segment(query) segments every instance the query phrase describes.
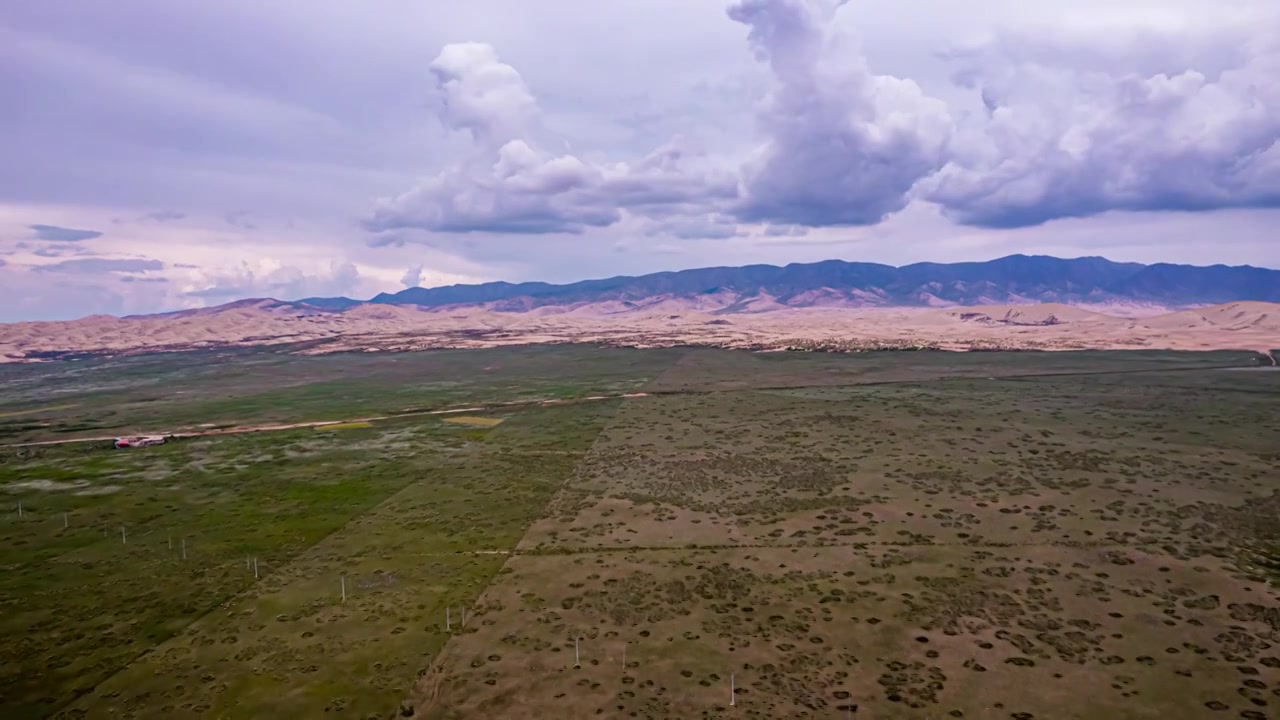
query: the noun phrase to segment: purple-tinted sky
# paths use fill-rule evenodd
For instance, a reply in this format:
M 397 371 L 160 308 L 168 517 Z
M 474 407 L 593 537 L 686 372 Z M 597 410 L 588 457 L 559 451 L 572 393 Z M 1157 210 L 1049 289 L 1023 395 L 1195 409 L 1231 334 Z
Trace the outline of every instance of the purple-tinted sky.
M 1270 0 L 736 0 L 678 0 L 405 2 L 401 0 L 176 3 L 169 0 L 11 2 L 0 16 L 0 227 L 0 321 L 168 310 L 253 296 L 370 295 L 403 287 L 501 279 L 558 281 L 709 265 L 848 259 L 893 263 L 987 259 L 1014 252 L 1280 267 L 1280 3 Z

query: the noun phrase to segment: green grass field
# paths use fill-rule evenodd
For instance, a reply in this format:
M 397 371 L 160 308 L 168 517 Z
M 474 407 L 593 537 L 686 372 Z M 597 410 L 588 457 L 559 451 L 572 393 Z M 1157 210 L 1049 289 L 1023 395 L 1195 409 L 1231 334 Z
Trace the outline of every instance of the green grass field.
M 678 350 L 642 351 L 606 348 L 553 346 L 484 350 L 444 350 L 413 353 L 360 353 L 297 357 L 273 350 L 197 352 L 26 365 L 0 365 L 0 445 L 121 434 L 163 433 L 260 424 L 335 421 L 466 405 L 572 398 L 629 392 L 664 370 L 677 358 Z
M 560 346 L 493 350 L 303 357 L 260 351 L 149 356 L 0 368 L 0 597 L 0 718 L 395 717 L 403 710 L 428 718 L 673 717 L 864 717 L 1272 717 L 1280 699 L 1280 373 L 1224 370 L 1256 364 L 1250 353 L 753 353 L 688 349 L 649 351 Z M 15 447 L 16 443 L 182 429 L 326 421 L 339 425 L 185 438 L 155 447 L 116 452 L 106 441 Z M 539 401 L 638 392 L 648 396 L 549 405 Z M 403 414 L 451 407 L 487 408 L 460 415 Z M 729 707 L 729 675 L 739 691 Z

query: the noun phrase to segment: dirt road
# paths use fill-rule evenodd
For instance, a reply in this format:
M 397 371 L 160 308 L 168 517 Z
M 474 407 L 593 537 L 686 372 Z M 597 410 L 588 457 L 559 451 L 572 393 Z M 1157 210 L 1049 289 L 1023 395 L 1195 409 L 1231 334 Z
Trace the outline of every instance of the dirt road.
M 188 438 L 312 428 L 353 423 L 363 423 L 419 416 L 428 416 L 480 412 L 519 407 L 559 405 L 648 396 L 648 393 L 623 393 L 625 394 L 590 396 L 570 399 L 543 399 L 516 401 L 477 406 L 405 412 L 357 418 L 280 424 L 238 426 L 195 431 L 130 433 L 145 436 L 162 436 L 176 438 Z M 73 438 L 22 443 L 3 446 L 9 448 L 33 447 L 90 442 L 107 442 L 116 440 L 120 435 Z

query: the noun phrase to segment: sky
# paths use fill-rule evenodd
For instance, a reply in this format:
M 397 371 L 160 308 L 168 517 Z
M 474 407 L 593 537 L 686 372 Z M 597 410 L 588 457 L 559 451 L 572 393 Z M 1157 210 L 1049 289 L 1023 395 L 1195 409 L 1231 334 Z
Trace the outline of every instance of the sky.
M 221 0 L 202 4 L 157 0 L 51 0 L 6 4 L 0 23 L 0 321 L 65 319 L 100 313 L 135 314 L 213 305 L 249 297 L 369 296 L 410 287 L 507 280 L 566 281 L 696 267 L 841 259 L 895 264 L 990 259 L 1014 253 L 1109 257 L 1119 261 L 1280 265 L 1280 4 L 1270 0 L 639 0 L 469 0 Z

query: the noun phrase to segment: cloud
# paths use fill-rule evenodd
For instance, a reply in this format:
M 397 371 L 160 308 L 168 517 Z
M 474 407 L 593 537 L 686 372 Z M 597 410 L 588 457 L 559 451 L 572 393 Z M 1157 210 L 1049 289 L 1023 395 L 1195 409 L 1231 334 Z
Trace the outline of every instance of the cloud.
M 91 312 L 119 314 L 127 309 L 122 290 L 133 286 L 121 286 L 113 282 L 95 282 L 93 277 L 76 277 L 75 281 L 59 283 L 49 276 L 25 271 L 20 267 L 11 266 L 0 270 L 0 322 L 40 320 L 64 320 L 83 316 Z
M 48 257 L 52 258 L 68 256 L 91 256 L 95 254 L 73 243 L 56 243 L 37 247 L 32 251 L 34 255 L 41 257 Z
M 340 296 L 359 288 L 361 280 L 359 269 L 354 263 L 334 261 L 328 271 L 310 275 L 297 266 L 274 263 L 263 263 L 256 267 L 244 262 L 237 266 L 218 270 L 199 278 L 198 286 L 185 291 L 183 296 L 209 301 L 223 301 L 241 298 L 269 296 L 279 299 L 292 300 L 315 296 Z
M 535 149 L 522 140 L 514 140 L 498 149 L 496 161 L 488 167 L 478 164 L 450 170 L 424 181 L 412 190 L 393 199 L 382 202 L 365 226 L 374 231 L 417 227 L 435 232 L 554 233 L 581 233 L 588 227 L 602 227 L 614 224 L 622 218 L 618 208 L 611 204 L 593 205 L 585 194 L 603 182 L 603 173 L 572 156 L 552 157 Z
M 647 220 L 642 232 L 686 239 L 737 236 L 730 223 L 706 223 L 707 216 L 726 216 L 739 223 L 802 228 L 876 225 L 917 198 L 937 203 L 958 223 L 996 228 L 1015 227 L 1114 211 L 1193 210 L 1280 206 L 1280 85 L 1267 80 L 1280 70 L 1275 44 L 1243 44 L 1235 37 L 1170 33 L 1149 27 L 1160 13 L 1111 19 L 1119 42 L 1103 42 L 1096 26 L 1083 25 L 1075 39 L 1047 26 L 946 53 L 956 86 L 968 89 L 986 115 L 954 110 L 910 79 L 872 72 L 863 54 L 846 47 L 833 22 L 842 3 L 834 0 L 739 0 L 727 9 L 728 18 L 747 27 L 750 49 L 769 69 L 772 85 L 754 115 L 759 145 L 735 172 L 725 160 L 706 161 L 673 142 L 638 163 L 601 163 L 576 154 L 550 152 L 539 142 L 541 109 L 520 73 L 485 43 L 448 44 L 429 68 L 437 84 L 437 112 L 444 127 L 468 134 L 474 150 L 466 160 L 423 181 L 407 193 L 382 201 L 364 225 L 376 233 L 408 228 L 447 233 L 578 234 L 615 225 L 634 215 Z
M 118 282 L 134 283 L 132 282 L 151 283 L 167 283 L 171 281 L 168 278 L 160 277 L 151 277 L 131 275 L 125 275 L 118 278 Z
M 229 263 L 247 262 L 255 279 L 240 286 L 247 295 L 283 294 L 268 283 L 279 267 L 294 266 L 307 278 L 331 278 L 330 261 L 358 263 L 360 297 L 401 289 L 405 269 L 423 263 L 422 285 L 495 280 L 571 280 L 696 266 L 821 260 L 837 253 L 882 262 L 970 260 L 1017 252 L 1114 255 L 1122 259 L 1279 264 L 1275 210 L 1248 207 L 1211 213 L 1107 211 L 1023 229 L 989 229 L 1110 208 L 1168 207 L 1182 194 L 1189 207 L 1265 201 L 1267 157 L 1248 121 L 1193 141 L 1228 115 L 1260 122 L 1277 116 L 1265 39 L 1276 37 L 1275 0 L 1128 0 L 851 2 L 836 12 L 835 2 L 616 0 L 605 3 L 405 3 L 401 0 L 348 3 L 108 3 L 74 0 L 75 13 L 48 3 L 9 3 L 0 30 L 0 82 L 21 110 L 0 114 L 0 255 L 0 314 L 12 318 L 82 314 L 117 307 L 136 313 L 198 306 Z M 1191 70 L 1204 77 L 1171 112 L 1147 104 L 1169 127 L 1132 115 L 1122 82 L 1180 78 Z M 35 264 L 87 258 L 157 258 L 171 283 L 120 281 L 125 275 L 34 271 Z M 910 182 L 931 161 L 932 134 L 911 129 L 918 116 L 945 124 L 932 97 L 944 102 L 951 132 L 942 171 Z M 37 221 L 106 235 L 81 241 L 28 239 Z M 901 129 L 906 167 L 876 165 L 877 152 L 893 146 L 885 125 Z M 1188 157 L 1163 160 L 1142 135 Z M 1149 169 L 1156 181 L 1124 181 L 1128 167 Z M 228 211 L 245 211 L 253 232 L 227 223 Z M 883 223 L 864 227 L 833 224 L 871 221 L 887 209 Z M 375 211 L 370 198 L 390 198 L 391 209 Z M 294 283 L 307 294 L 323 280 Z M 350 232 L 365 220 L 375 234 Z M 96 255 L 71 255 L 72 242 Z M 727 18 L 729 4 L 750 17 Z
M 240 211 L 229 212 L 224 215 L 224 220 L 227 224 L 240 229 L 249 230 L 256 229 L 258 226 L 250 221 L 251 212 L 242 210 Z
M 87 230 L 68 228 L 52 225 L 35 224 L 27 226 L 33 231 L 33 239 L 56 242 L 75 242 L 93 239 L 103 236 L 102 232 L 94 230 Z
M 148 222 L 163 223 L 185 219 L 187 216 L 185 213 L 171 210 L 161 210 L 139 216 L 138 220 L 141 222 Z
M 953 124 L 943 102 L 927 97 L 913 81 L 871 74 L 861 56 L 843 57 L 834 52 L 826 27 L 839 4 L 823 5 L 813 0 L 743 0 L 728 9 L 729 18 L 750 27 L 749 41 L 758 58 L 768 62 L 774 83 L 755 118 L 760 142 L 750 161 L 739 170 L 724 159 L 710 161 L 687 140 L 677 137 L 635 162 L 604 163 L 546 150 L 536 139 L 541 132 L 539 105 L 517 69 L 501 61 L 493 47 L 479 43 L 447 44 L 429 67 L 436 84 L 436 110 L 443 127 L 468 134 L 474 150 L 463 162 L 426 179 L 404 194 L 381 201 L 363 225 L 374 233 L 410 228 L 449 233 L 574 234 L 615 225 L 631 215 L 659 219 L 676 229 L 675 236 L 732 237 L 738 232 L 722 224 L 705 234 L 678 229 L 696 227 L 707 214 L 730 213 L 736 221 L 828 226 L 873 224 L 905 206 L 914 183 L 942 167 Z M 667 220 L 674 215 L 688 215 L 686 220 Z
M 60 262 L 34 266 L 33 269 L 38 272 L 56 272 L 86 274 L 126 273 L 138 273 L 163 270 L 165 266 L 163 262 L 151 259 L 119 259 L 91 258 L 87 259 L 64 260 Z
M 801 237 L 807 234 L 809 228 L 799 225 L 770 225 L 764 230 L 764 235 L 768 237 Z
M 953 125 L 945 104 L 924 94 L 914 81 L 872 74 L 861 56 L 842 56 L 831 51 L 833 41 L 824 26 L 841 3 L 834 6 L 808 0 L 742 0 L 728 9 L 729 18 L 750 27 L 749 41 L 758 58 L 768 62 L 775 84 L 755 116 L 765 142 L 743 172 L 744 197 L 734 212 L 744 222 L 771 222 L 815 227 L 874 224 L 905 206 L 914 184 L 943 166 Z
M 400 282 L 406 288 L 420 287 L 423 276 L 423 265 L 416 265 L 406 270 Z
M 665 235 L 684 240 L 713 239 L 726 239 L 740 236 L 745 234 L 732 217 L 716 214 L 708 214 L 703 216 L 681 215 L 669 219 L 653 221 L 647 224 L 644 231 L 647 236 Z
M 499 61 L 495 49 L 486 44 L 469 42 L 446 45 L 428 67 L 437 84 L 438 115 L 443 125 L 451 129 L 468 131 L 477 144 L 496 148 L 520 137 L 537 114 L 537 104 L 520 74 L 512 66 Z
M 922 196 L 943 206 L 947 216 L 963 224 L 995 228 L 1033 226 L 1061 218 L 1094 216 L 1111 211 L 1202 211 L 1235 208 L 1280 207 L 1280 82 L 1280 43 L 1223 44 L 1214 61 L 1199 59 L 1222 67 L 1215 75 L 1188 68 L 1165 48 L 1178 43 L 1149 41 L 1154 50 L 1104 36 L 1087 39 L 1002 37 L 956 56 L 963 81 L 979 92 L 989 115 L 965 136 L 961 149 L 943 171 L 922 185 Z M 1096 56 L 1112 57 L 1106 66 L 1096 66 Z
M 411 228 L 454 233 L 582 234 L 586 229 L 612 226 L 623 219 L 625 211 L 643 214 L 674 206 L 693 205 L 731 198 L 737 191 L 731 174 L 698 170 L 690 160 L 697 155 L 677 139 L 633 163 L 598 164 L 572 155 L 544 151 L 532 137 L 538 133 L 537 104 L 520 74 L 511 66 L 500 61 L 492 46 L 476 43 L 448 44 L 429 66 L 437 85 L 439 119 L 446 128 L 468 132 L 473 146 L 465 161 L 426 179 L 404 194 L 380 201 L 363 225 L 374 233 Z

